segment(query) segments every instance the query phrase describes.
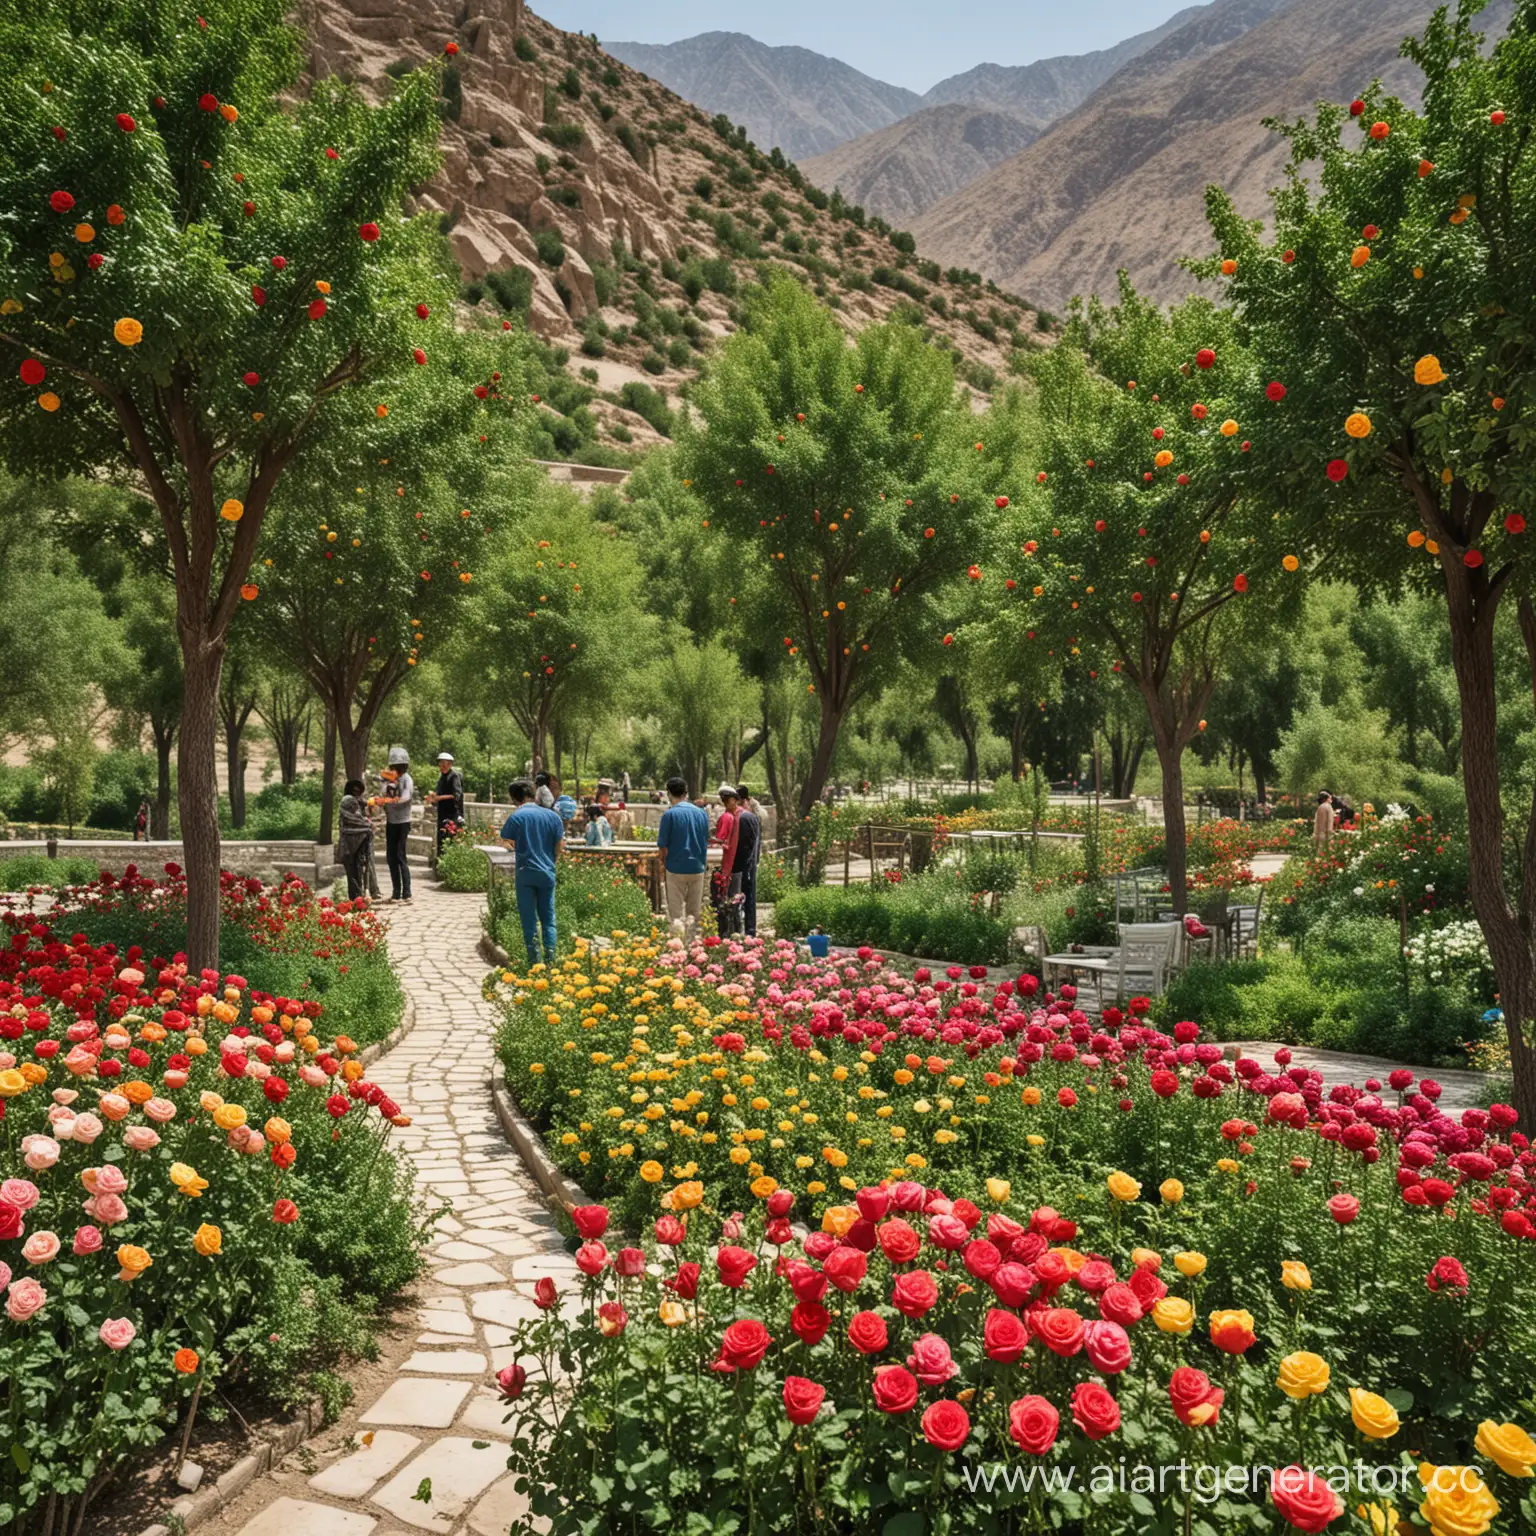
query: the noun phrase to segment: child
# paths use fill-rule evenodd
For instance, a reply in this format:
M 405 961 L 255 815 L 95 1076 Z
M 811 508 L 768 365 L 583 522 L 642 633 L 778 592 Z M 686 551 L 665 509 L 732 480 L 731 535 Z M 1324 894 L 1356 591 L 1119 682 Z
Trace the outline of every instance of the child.
M 349 900 L 357 900 L 369 887 L 368 869 L 372 861 L 373 828 L 367 805 L 364 800 L 365 786 L 361 780 L 353 779 L 345 783 L 340 809 L 340 830 L 339 855 L 347 880 Z
M 596 800 L 587 805 L 587 824 L 585 834 L 585 842 L 587 846 L 606 847 L 614 841 L 614 831 L 605 814 L 602 804 Z

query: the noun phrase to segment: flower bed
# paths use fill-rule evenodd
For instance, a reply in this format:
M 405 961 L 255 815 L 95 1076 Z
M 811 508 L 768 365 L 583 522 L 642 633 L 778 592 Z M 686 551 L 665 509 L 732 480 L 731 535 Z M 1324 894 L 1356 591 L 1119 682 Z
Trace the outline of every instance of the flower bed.
M 318 1391 L 333 1408 L 345 1400 L 345 1384 L 327 1373 L 340 1352 L 369 1347 L 367 1320 L 377 1299 L 406 1285 L 419 1271 L 420 1220 L 413 1210 L 410 1178 L 388 1149 L 390 1127 L 408 1122 L 356 1061 L 357 1040 L 335 1030 L 319 1000 L 269 991 L 262 966 L 281 976 L 293 945 L 319 943 L 344 994 L 346 962 L 363 945 L 386 961 L 370 920 L 290 890 L 260 897 L 238 882 L 225 888 L 230 937 L 243 934 L 257 962 L 249 974 L 192 973 L 159 942 L 180 923 L 173 886 L 100 881 L 59 914 L 4 913 L 9 943 L 0 955 L 0 1096 L 6 1144 L 0 1179 L 0 1272 L 7 1319 L 0 1334 L 0 1369 L 7 1383 L 9 1451 L 0 1462 L 0 1516 L 19 1530 L 65 1530 L 124 1455 L 173 1429 L 195 1395 L 236 1384 L 283 1402 Z M 77 929 L 150 929 L 150 943 L 120 946 Z
M 1507 1416 L 1526 1388 L 1533 1323 L 1517 1291 L 1533 1274 L 1529 1224 L 1511 1204 L 1499 1224 L 1495 1189 L 1528 1197 L 1529 1153 L 1487 1136 L 1440 1167 L 1451 1134 L 1416 1106 L 1398 1164 L 1420 1199 L 1399 1200 L 1367 1114 L 1323 1122 L 1342 1129 L 1326 1140 L 1307 1125 L 1308 1093 L 1252 1088 L 1249 1108 L 1268 1103 L 1258 1122 L 1224 1121 L 1216 1100 L 1184 1095 L 1184 1107 L 1209 1108 L 1208 1151 L 1226 1154 L 1150 1191 L 1126 1172 L 1069 1158 L 939 1187 L 900 1168 L 824 1208 L 809 1233 L 793 1224 L 820 1204 L 807 1185 L 756 1173 L 746 1191 L 723 1180 L 646 1176 L 646 1236 L 626 1243 L 601 1204 L 575 1209 L 580 1295 L 562 1299 L 553 1279 L 539 1281 L 540 1318 L 515 1330 L 516 1358 L 498 1376 L 515 1434 L 509 1464 L 528 1479 L 534 1511 L 561 1533 L 613 1528 L 868 1532 L 1047 1530 L 1106 1533 L 1349 1528 L 1390 1536 L 1414 1509 L 1439 1536 L 1479 1536 L 1528 1500 L 1536 1442 Z M 1102 1047 L 1103 1070 L 1152 1099 L 1170 1047 L 1132 1025 Z M 1308 1154 L 1333 1165 L 1318 1177 Z
M 558 865 L 555 901 L 557 934 L 562 952 L 572 949 L 581 934 L 650 929 L 654 915 L 646 892 L 624 871 L 610 863 L 572 861 Z M 494 908 L 487 911 L 486 922 L 492 936 L 508 955 L 520 960 L 526 955 L 521 924 L 510 888 L 503 885 Z

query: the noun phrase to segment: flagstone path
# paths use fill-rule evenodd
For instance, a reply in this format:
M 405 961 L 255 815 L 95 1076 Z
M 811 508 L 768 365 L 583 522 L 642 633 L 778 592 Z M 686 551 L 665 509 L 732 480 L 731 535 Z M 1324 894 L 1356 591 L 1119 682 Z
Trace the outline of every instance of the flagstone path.
M 514 1323 L 536 1315 L 532 1285 L 546 1273 L 574 1292 L 577 1275 L 549 1212 L 497 1121 L 490 1092 L 495 1020 L 479 989 L 488 968 L 477 952 L 481 898 L 439 890 L 423 880 L 411 906 L 388 907 L 391 954 L 416 1010 L 416 1027 L 369 1073 L 413 1118 L 397 1144 L 411 1155 L 423 1195 L 453 1204 L 427 1253 L 429 1271 L 420 1285 L 415 1348 L 377 1399 L 363 1407 L 350 1437 L 323 1434 L 308 1446 L 324 1463 L 301 1483 L 285 1477 L 282 1498 L 269 1479 L 266 1505 L 239 1529 L 239 1536 L 404 1536 L 416 1530 L 451 1536 L 501 1536 L 527 1507 L 506 1470 L 508 1432 L 493 1375 L 513 1357 L 507 1341 Z

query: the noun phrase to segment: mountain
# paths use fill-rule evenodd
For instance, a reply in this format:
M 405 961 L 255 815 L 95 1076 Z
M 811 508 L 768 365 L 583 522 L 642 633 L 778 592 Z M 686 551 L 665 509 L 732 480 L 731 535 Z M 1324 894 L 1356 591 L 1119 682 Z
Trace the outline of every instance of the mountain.
M 1210 249 L 1202 202 L 1207 182 L 1221 181 L 1245 213 L 1261 218 L 1268 210 L 1266 191 L 1282 179 L 1285 145 L 1261 120 L 1305 115 L 1318 99 L 1346 101 L 1378 76 L 1390 90 L 1412 99 L 1421 81 L 1416 68 L 1397 56 L 1401 40 L 1428 20 L 1434 0 L 1216 0 L 1193 20 L 1129 63 L 1078 108 L 1019 153 L 932 208 L 911 226 L 921 246 L 943 262 L 976 269 L 1004 286 L 1057 307 L 1077 293 L 1113 296 L 1118 268 L 1127 268 L 1140 288 L 1160 300 L 1176 299 L 1192 287 L 1177 258 Z M 1483 19 L 1490 33 L 1508 25 L 1510 0 L 1495 0 Z
M 1136 35 L 1106 49 L 1039 60 L 1021 67 L 985 63 L 939 82 L 922 96 L 925 107 L 959 103 L 1010 113 L 1041 129 L 1072 111 L 1096 89 L 1128 63 L 1198 16 L 1205 6 L 1183 9 L 1157 28 Z
M 1011 113 L 957 102 L 926 109 L 826 153 L 803 161 L 800 168 L 819 185 L 838 188 L 848 200 L 902 226 L 1033 142 L 1042 129 Z
M 610 43 L 605 46 L 612 56 L 646 74 L 710 114 L 722 113 L 745 128 L 753 142 L 767 149 L 776 146 L 794 161 L 820 154 L 861 135 L 877 130 L 918 109 L 923 101 L 916 93 L 872 78 L 842 62 L 799 47 L 772 47 L 738 32 L 709 32 L 671 44 Z
M 1018 344 L 1049 344 L 1049 329 L 1029 305 L 965 272 L 946 276 L 885 225 L 830 199 L 784 158 L 765 156 L 743 135 L 602 51 L 590 38 L 561 31 L 509 0 L 442 0 L 308 0 L 309 77 L 340 75 L 374 97 L 386 94 L 401 71 L 441 57 L 449 40 L 459 47 L 443 74 L 441 168 L 413 197 L 417 210 L 436 214 L 461 273 L 464 321 L 525 323 L 538 340 L 551 383 L 539 391 L 547 435 L 539 456 L 614 463 L 669 434 L 674 406 L 718 342 L 737 326 L 740 291 L 766 271 L 785 270 L 803 281 L 852 331 L 899 312 L 955 358 L 958 376 L 979 394 L 991 390 Z

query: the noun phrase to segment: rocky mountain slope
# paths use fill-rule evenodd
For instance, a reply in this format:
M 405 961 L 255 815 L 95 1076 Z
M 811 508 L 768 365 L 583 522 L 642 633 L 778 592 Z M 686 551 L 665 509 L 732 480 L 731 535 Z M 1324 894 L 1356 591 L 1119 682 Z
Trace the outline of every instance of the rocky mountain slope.
M 547 456 L 611 463 L 669 433 L 675 404 L 716 342 L 734 327 L 741 288 L 775 266 L 797 274 L 852 329 L 899 312 L 954 354 L 960 375 L 980 394 L 992 388 L 1014 344 L 1046 343 L 1048 332 L 1034 309 L 965 271 L 942 272 L 883 223 L 824 194 L 781 156 L 764 156 L 730 122 L 714 119 L 599 49 L 591 39 L 557 29 L 509 0 L 307 0 L 312 74 L 344 74 L 372 93 L 388 91 L 393 76 L 456 45 L 443 85 L 442 166 L 417 196 L 418 206 L 438 213 L 463 274 L 465 303 L 489 315 L 523 316 L 544 345 L 552 383 L 544 392 Z
M 605 44 L 608 53 L 650 76 L 710 114 L 723 113 L 746 128 L 752 141 L 767 150 L 776 146 L 795 161 L 824 152 L 851 139 L 879 129 L 918 109 L 923 101 L 916 93 L 870 77 L 842 62 L 804 48 L 769 46 L 741 33 L 715 31 L 665 45 L 619 42 Z
M 1347 100 L 1378 76 L 1390 90 L 1411 98 L 1420 84 L 1417 69 L 1397 56 L 1401 39 L 1428 19 L 1434 0 L 1218 0 L 1199 16 L 1126 66 L 1072 113 L 1026 148 L 927 212 L 912 227 L 923 247 L 1057 307 L 1075 293 L 1112 294 L 1122 266 L 1148 294 L 1171 301 L 1192 286 L 1177 258 L 1210 248 L 1203 213 L 1203 189 L 1215 179 L 1227 187 L 1245 211 L 1259 218 L 1267 209 L 1266 191 L 1281 179 L 1284 145 L 1262 125 L 1262 118 L 1302 116 L 1318 99 Z M 1496 0 L 1484 17 L 1491 32 L 1508 24 L 1509 0 Z
M 926 109 L 804 162 L 801 169 L 820 185 L 841 190 L 845 197 L 902 226 L 1031 144 L 1043 130 L 1010 112 L 956 102 Z

